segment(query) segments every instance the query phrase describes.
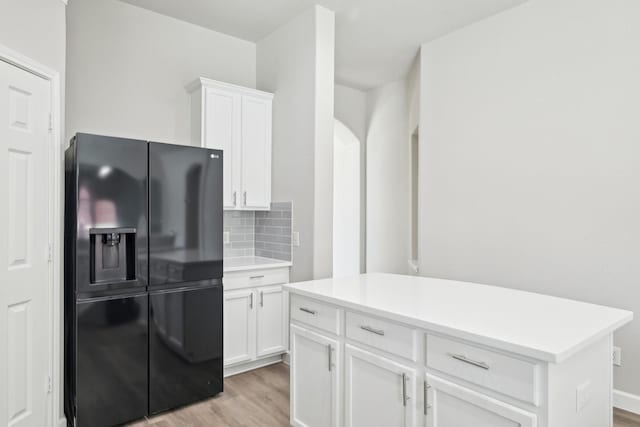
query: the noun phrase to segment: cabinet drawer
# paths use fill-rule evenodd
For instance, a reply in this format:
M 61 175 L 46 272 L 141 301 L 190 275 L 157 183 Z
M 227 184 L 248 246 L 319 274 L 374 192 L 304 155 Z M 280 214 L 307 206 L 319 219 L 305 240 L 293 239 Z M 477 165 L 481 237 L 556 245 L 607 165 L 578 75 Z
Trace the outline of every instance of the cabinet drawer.
M 427 366 L 447 374 L 480 386 L 538 406 L 539 402 L 539 389 L 540 365 L 535 363 L 513 357 L 435 335 L 427 335 L 427 349 L 426 354 Z
M 408 359 L 413 361 L 417 361 L 417 350 L 416 345 L 417 331 L 409 327 L 405 326 L 370 316 L 351 312 L 347 312 L 346 317 L 346 337 L 353 340 Z
M 223 282 L 225 290 L 241 289 L 251 287 L 257 287 L 269 285 L 289 283 L 289 268 L 275 268 L 273 269 L 266 269 L 249 271 L 233 272 L 228 272 L 224 274 Z
M 340 309 L 325 304 L 315 300 L 293 295 L 290 302 L 291 313 L 290 315 L 292 319 L 329 332 L 336 335 L 340 335 Z

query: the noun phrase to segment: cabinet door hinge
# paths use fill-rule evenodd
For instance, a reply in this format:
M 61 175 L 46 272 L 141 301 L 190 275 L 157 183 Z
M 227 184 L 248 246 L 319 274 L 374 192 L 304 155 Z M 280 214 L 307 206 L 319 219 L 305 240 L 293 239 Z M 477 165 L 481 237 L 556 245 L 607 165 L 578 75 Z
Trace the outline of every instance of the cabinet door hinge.
M 47 258 L 48 262 L 52 262 L 53 260 L 53 250 L 51 244 L 49 244 L 48 247 Z
M 47 394 L 51 394 L 52 393 L 52 389 L 53 385 L 52 384 L 52 380 L 51 376 L 49 376 L 47 382 Z
M 49 113 L 49 124 L 48 129 L 50 132 L 53 131 L 54 127 L 53 120 L 53 114 L 51 113 Z

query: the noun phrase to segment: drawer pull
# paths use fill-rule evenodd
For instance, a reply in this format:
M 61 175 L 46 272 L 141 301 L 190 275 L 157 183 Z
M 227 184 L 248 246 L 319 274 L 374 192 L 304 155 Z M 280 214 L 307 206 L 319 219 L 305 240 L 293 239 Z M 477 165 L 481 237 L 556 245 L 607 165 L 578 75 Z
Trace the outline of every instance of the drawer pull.
M 369 326 L 361 326 L 360 328 L 365 331 L 373 333 L 377 335 L 384 336 L 385 334 L 383 330 L 376 329 Z
M 463 355 L 459 354 L 449 354 L 449 356 L 457 360 L 477 367 L 482 369 L 489 370 L 490 366 L 484 362 L 472 360 Z
M 266 277 L 263 275 L 258 275 L 256 276 L 250 276 L 249 279 L 251 280 L 260 279 Z
M 428 402 L 428 391 L 431 387 L 425 380 L 423 388 L 423 396 L 424 412 L 423 410 L 424 415 L 428 415 L 428 411 L 431 407 L 431 406 Z
M 331 372 L 332 370 L 332 348 L 331 344 L 329 344 L 327 345 L 328 353 L 328 371 Z
M 300 306 L 299 310 L 312 315 L 316 315 L 318 313 L 315 311 L 307 308 L 301 307 Z

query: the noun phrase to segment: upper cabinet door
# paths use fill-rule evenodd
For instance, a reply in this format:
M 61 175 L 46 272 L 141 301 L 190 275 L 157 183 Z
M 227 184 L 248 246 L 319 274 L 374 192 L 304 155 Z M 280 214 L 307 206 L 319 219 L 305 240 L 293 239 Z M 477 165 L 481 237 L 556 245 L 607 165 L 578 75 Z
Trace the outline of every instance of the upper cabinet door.
M 234 209 L 239 207 L 239 190 L 241 160 L 240 156 L 241 130 L 240 122 L 241 116 L 241 95 L 233 92 L 215 88 L 207 88 L 204 115 L 205 124 L 204 129 L 204 145 L 208 148 L 213 148 L 223 150 L 224 165 L 223 170 L 224 193 L 223 197 L 224 209 Z
M 271 192 L 272 112 L 272 99 L 253 97 L 245 95 L 242 99 L 242 197 L 241 206 L 246 209 L 263 210 L 270 210 Z

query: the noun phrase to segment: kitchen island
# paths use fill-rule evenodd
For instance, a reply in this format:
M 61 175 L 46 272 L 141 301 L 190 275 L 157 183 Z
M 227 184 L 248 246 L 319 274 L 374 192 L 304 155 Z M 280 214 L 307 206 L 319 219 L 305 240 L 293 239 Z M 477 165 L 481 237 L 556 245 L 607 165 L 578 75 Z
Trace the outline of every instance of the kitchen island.
M 284 285 L 290 296 L 291 424 L 295 426 L 339 426 L 522 427 L 604 427 L 612 425 L 612 362 L 613 332 L 633 319 L 632 312 L 511 289 L 456 281 L 387 274 L 366 274 L 351 279 L 327 279 Z

